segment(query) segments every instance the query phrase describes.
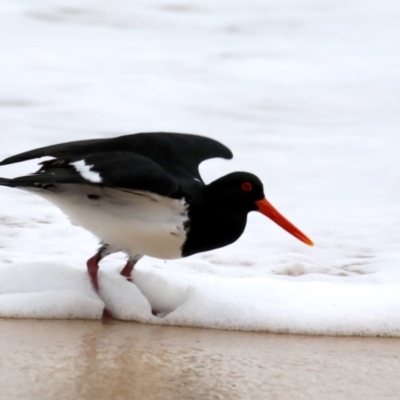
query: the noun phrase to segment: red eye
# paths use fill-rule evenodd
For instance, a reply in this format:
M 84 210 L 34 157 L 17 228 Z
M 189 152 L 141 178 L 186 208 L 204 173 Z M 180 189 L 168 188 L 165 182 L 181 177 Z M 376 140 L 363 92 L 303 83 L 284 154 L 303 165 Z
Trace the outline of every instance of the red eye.
M 251 183 L 249 182 L 246 182 L 242 183 L 241 187 L 243 191 L 251 191 L 253 188 Z

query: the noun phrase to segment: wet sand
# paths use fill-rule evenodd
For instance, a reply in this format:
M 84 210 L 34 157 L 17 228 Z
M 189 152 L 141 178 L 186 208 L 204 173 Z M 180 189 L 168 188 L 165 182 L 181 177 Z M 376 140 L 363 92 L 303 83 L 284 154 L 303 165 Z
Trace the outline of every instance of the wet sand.
M 106 322 L 95 321 L 19 320 L 0 319 L 0 399 L 60 400 L 67 399 L 262 399 L 353 399 L 400 399 L 400 340 L 387 338 L 365 338 L 319 337 L 238 332 L 155 326 L 114 321 Z

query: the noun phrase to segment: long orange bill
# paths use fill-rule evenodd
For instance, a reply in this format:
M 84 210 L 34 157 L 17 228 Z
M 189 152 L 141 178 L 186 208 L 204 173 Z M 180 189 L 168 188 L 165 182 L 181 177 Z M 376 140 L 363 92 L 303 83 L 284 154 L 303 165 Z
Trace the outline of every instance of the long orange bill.
M 290 222 L 284 217 L 264 198 L 264 199 L 255 202 L 258 208 L 258 211 L 269 218 L 277 224 L 295 237 L 308 245 L 313 246 L 314 244 L 310 239 Z

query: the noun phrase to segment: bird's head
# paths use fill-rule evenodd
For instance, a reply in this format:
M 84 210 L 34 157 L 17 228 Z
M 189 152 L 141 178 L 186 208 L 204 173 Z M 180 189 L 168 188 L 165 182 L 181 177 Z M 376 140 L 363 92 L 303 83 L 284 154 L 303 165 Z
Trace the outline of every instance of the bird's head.
M 265 197 L 264 192 L 263 185 L 259 178 L 253 174 L 245 172 L 234 172 L 218 179 L 207 186 L 207 191 L 220 205 L 246 212 L 257 211 L 266 216 L 295 237 L 308 245 L 312 246 L 313 242 L 273 207 Z

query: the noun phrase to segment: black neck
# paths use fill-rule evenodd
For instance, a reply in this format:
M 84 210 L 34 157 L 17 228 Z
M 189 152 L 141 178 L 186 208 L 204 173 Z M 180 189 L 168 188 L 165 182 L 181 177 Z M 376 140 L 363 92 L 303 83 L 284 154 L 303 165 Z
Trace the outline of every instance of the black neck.
M 245 228 L 247 220 L 247 211 L 240 211 L 212 206 L 208 207 L 197 207 L 193 206 L 189 208 L 190 225 L 188 229 L 187 239 L 182 248 L 182 256 L 189 256 L 201 252 L 207 251 L 226 246 L 236 241 L 242 234 Z

